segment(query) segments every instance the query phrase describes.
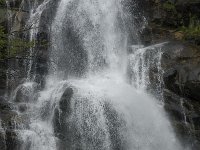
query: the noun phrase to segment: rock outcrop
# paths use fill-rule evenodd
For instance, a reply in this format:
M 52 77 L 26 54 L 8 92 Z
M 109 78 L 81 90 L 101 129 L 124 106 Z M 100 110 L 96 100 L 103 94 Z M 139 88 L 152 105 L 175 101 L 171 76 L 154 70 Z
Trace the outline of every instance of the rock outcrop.
M 143 43 L 143 44 L 148 45 L 152 43 L 156 43 L 160 42 L 164 40 L 169 40 L 188 41 L 193 44 L 195 44 L 199 45 L 200 43 L 200 26 L 199 22 L 200 20 L 200 1 L 198 0 L 146 0 L 147 6 L 144 8 L 146 12 L 146 17 L 148 21 L 148 26 L 143 31 L 141 35 L 141 39 Z
M 199 47 L 190 44 L 184 43 L 180 43 L 172 42 L 165 45 L 163 49 L 164 49 L 162 59 L 162 67 L 164 72 L 163 76 L 165 108 L 169 112 L 171 117 L 173 121 L 172 122 L 176 127 L 182 134 L 185 139 L 189 138 L 191 145 L 194 150 L 200 148 L 200 138 L 199 140 L 200 135 L 199 130 L 200 124 L 199 119 L 200 121 L 200 93 L 199 95 L 200 87 L 200 51 Z

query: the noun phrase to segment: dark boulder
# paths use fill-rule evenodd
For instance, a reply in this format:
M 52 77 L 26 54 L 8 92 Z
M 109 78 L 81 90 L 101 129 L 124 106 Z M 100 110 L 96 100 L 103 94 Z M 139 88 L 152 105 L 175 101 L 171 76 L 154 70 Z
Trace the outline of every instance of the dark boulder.
M 71 99 L 73 95 L 73 89 L 71 88 L 67 88 L 62 96 L 60 101 L 59 104 L 61 111 L 67 113 L 65 114 L 70 114 L 71 110 L 70 112 L 71 106 L 70 108 L 71 104 L 70 106 L 71 102 Z
M 54 134 L 58 137 L 60 142 L 59 143 L 59 147 L 61 147 L 70 146 L 68 145 L 72 138 L 73 132 L 76 129 L 70 129 L 70 125 L 68 121 L 66 120 L 70 118 L 71 112 L 71 99 L 73 95 L 73 89 L 69 87 L 69 88 L 66 89 L 61 98 L 59 102 L 59 104 L 57 108 L 55 108 L 54 113 L 53 125 L 54 127 Z

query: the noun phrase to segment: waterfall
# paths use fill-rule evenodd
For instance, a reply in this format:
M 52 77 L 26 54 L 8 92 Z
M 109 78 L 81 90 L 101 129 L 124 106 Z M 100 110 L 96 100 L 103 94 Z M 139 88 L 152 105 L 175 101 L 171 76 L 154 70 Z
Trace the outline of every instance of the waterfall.
M 148 65 L 144 65 L 147 56 L 142 52 L 134 51 L 131 55 L 127 51 L 127 40 L 128 32 L 125 21 L 127 15 L 123 8 L 121 0 L 60 0 L 51 27 L 51 45 L 49 48 L 49 61 L 50 59 L 49 73 L 46 79 L 46 84 L 44 90 L 34 90 L 38 87 L 30 83 L 25 83 L 22 87 L 22 95 L 27 95 L 24 100 L 28 107 L 25 113 L 29 119 L 28 128 L 18 132 L 22 142 L 21 150 L 74 150 L 78 149 L 83 150 L 179 150 L 183 150 L 179 142 L 161 105 L 150 95 L 145 92 L 145 86 L 148 81 Z M 36 9 L 29 20 L 34 20 L 34 14 L 41 15 L 41 12 L 48 2 L 48 0 L 44 0 Z M 133 75 L 130 79 L 132 84 L 127 81 L 129 69 Z M 31 40 L 37 32 L 37 28 L 31 31 Z M 33 22 L 35 27 L 39 25 L 38 18 Z M 145 67 L 147 70 L 141 71 L 137 68 Z M 146 48 L 138 48 L 144 52 Z M 151 58 L 159 61 L 159 57 Z M 14 99 L 19 93 L 14 93 Z M 32 48 L 30 51 L 30 58 L 32 55 Z M 27 75 L 30 76 L 30 70 Z
M 126 56 L 126 52 L 125 48 L 126 44 L 126 31 L 124 31 L 123 20 L 122 16 L 123 14 L 121 6 L 119 1 L 96 1 L 92 2 L 88 1 L 66 1 L 62 0 L 59 5 L 57 14 L 53 22 L 52 29 L 52 56 L 51 58 L 54 65 L 52 65 L 54 69 L 63 73 L 73 76 L 79 74 L 83 74 L 85 71 L 90 73 L 99 70 L 103 69 L 107 65 L 110 69 L 115 70 L 120 66 L 123 68 L 124 61 L 120 61 Z M 115 18 L 120 18 L 119 20 Z

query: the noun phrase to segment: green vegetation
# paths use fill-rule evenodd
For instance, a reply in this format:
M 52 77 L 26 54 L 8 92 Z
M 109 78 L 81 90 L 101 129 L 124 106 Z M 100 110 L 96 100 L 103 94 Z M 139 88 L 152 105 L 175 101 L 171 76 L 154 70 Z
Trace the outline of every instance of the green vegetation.
M 194 39 L 199 37 L 200 35 L 200 25 L 196 25 L 198 26 L 194 26 L 184 27 L 184 26 L 180 28 L 180 32 L 181 30 L 184 34 L 186 39 L 188 37 L 189 38 L 194 38 Z
M 0 27 L 0 59 L 3 59 L 5 56 L 5 50 L 7 43 L 7 35 L 5 34 L 5 30 L 1 25 Z
M 10 45 L 8 49 L 9 49 L 9 53 L 8 56 L 10 57 L 14 57 L 19 54 L 25 53 L 27 49 L 32 48 L 30 47 L 34 47 L 35 43 L 34 45 L 34 41 L 28 42 L 30 41 L 19 39 L 21 38 L 17 38 L 13 39 L 9 41 L 9 45 Z
M 0 49 L 4 48 L 7 42 L 6 37 L 7 39 L 7 35 L 5 34 L 5 30 L 1 25 L 0 27 Z
M 198 3 L 198 5 L 200 1 L 198 0 L 185 0 L 184 3 L 172 0 L 159 1 L 155 0 L 156 4 L 154 4 L 156 8 L 155 11 L 159 6 L 159 13 L 161 14 L 161 18 L 159 20 L 156 18 L 154 23 L 161 26 L 161 29 L 162 28 L 171 31 L 169 30 L 174 30 L 175 35 L 173 34 L 172 33 L 173 38 L 175 36 L 176 39 L 182 40 L 186 40 L 193 41 L 199 43 L 200 39 L 200 18 L 199 14 L 197 10 L 193 10 L 193 8 L 196 8 L 194 4 L 194 3 Z M 160 24 L 161 21 L 161 25 Z
M 4 6 L 6 4 L 6 0 L 0 0 L 0 6 Z
M 4 27 L 0 26 L 0 60 L 5 59 L 10 57 L 14 57 L 20 54 L 20 55 L 24 55 L 21 53 L 25 53 L 27 49 L 32 48 L 30 47 L 34 47 L 35 44 L 34 41 L 25 40 L 24 38 L 24 40 L 20 38 L 9 38 L 10 34 L 5 33 L 5 31 Z
M 163 4 L 163 8 L 167 11 L 177 12 L 176 11 L 175 4 L 171 3 L 173 2 L 167 1 Z
M 200 37 L 200 23 L 197 16 L 193 15 L 190 14 L 190 23 L 188 27 L 186 27 L 184 26 L 179 29 L 181 31 L 184 33 L 186 39 L 188 36 L 188 38 L 192 38 L 195 39 Z

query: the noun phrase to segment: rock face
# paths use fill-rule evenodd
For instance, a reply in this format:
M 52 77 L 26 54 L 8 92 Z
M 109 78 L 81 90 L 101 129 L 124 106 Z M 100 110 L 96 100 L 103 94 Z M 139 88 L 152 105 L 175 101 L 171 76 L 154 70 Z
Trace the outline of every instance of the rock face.
M 200 1 L 198 0 L 190 1 L 192 0 L 147 0 L 146 2 L 147 8 L 146 6 L 144 10 L 148 21 L 148 26 L 143 31 L 141 35 L 141 39 L 143 43 L 144 44 L 148 45 L 152 43 L 157 43 L 162 41 L 171 39 L 172 40 L 185 40 L 190 42 L 191 43 L 199 45 L 200 43 L 199 28 L 200 24 L 199 23 L 200 19 L 199 10 L 200 12 L 199 6 L 200 8 Z
M 26 128 L 24 120 L 22 116 L 18 115 L 19 114 L 15 111 L 14 110 L 14 105 L 6 100 L 4 98 L 0 97 L 0 149 L 3 150 L 14 150 L 12 149 L 20 150 L 21 144 L 21 142 L 16 131 L 19 130 Z
M 165 69 L 164 80 L 166 87 L 170 90 L 177 93 L 178 94 L 194 100 L 199 101 L 200 95 L 198 91 L 200 90 L 199 88 L 200 78 L 200 50 L 199 48 L 192 45 L 177 43 L 172 43 L 174 42 L 167 44 L 164 49 L 165 49 L 163 56 L 162 62 Z
M 174 124 L 178 125 L 178 131 L 182 128 L 182 132 L 185 137 L 189 137 L 194 138 L 200 141 L 199 137 L 200 137 L 199 129 L 200 125 L 199 119 L 200 115 L 200 93 L 199 95 L 200 87 L 200 49 L 194 45 L 182 43 L 177 43 L 171 42 L 173 43 L 165 44 L 164 51 L 162 59 L 162 68 L 164 69 L 164 73 L 163 77 L 164 81 L 164 96 L 166 104 L 165 107 L 168 112 L 169 112 Z M 192 143 L 194 142 L 193 149 L 199 149 L 200 145 L 194 140 Z

